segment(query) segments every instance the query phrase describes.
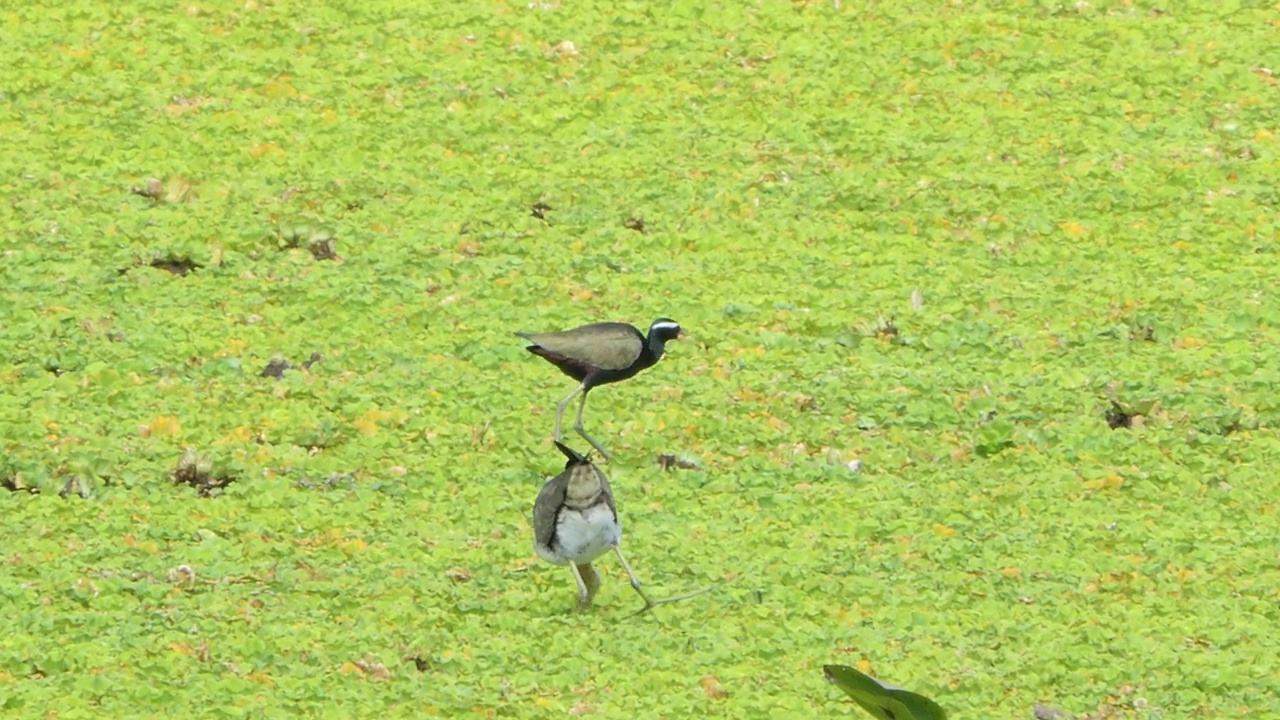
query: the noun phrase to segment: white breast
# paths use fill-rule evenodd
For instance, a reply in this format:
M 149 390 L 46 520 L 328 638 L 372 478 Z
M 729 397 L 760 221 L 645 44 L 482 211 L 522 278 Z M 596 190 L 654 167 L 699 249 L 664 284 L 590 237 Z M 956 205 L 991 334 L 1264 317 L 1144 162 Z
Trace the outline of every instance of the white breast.
M 590 562 L 619 544 L 621 537 L 621 528 L 612 511 L 606 503 L 600 503 L 583 511 L 564 509 L 559 515 L 556 533 L 557 550 L 560 557 L 549 557 L 539 548 L 539 553 L 545 560 L 565 565 L 569 560 L 578 564 Z

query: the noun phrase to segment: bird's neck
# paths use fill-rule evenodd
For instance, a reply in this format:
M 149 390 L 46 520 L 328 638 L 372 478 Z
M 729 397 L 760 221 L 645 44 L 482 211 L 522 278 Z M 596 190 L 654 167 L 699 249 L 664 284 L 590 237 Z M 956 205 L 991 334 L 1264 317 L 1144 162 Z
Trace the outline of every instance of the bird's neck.
M 584 465 L 573 468 L 566 488 L 565 503 L 573 507 L 587 507 L 595 504 L 601 494 L 603 489 L 598 472 L 595 468 L 589 465 Z
M 664 341 L 655 336 L 651 332 L 646 341 L 648 352 L 652 357 L 652 361 L 656 363 L 663 355 L 665 345 Z

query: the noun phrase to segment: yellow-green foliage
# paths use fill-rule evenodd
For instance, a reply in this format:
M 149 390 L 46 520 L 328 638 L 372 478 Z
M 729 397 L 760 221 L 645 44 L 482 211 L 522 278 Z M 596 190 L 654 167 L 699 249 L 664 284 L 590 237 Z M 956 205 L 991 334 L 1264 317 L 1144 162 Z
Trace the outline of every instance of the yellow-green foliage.
M 1027 718 L 1038 701 L 1097 718 L 1277 717 L 1275 628 L 1280 626 L 1275 510 L 1280 433 L 1280 305 L 1276 300 L 1279 103 L 1276 8 L 1247 2 L 535 2 L 35 0 L 0 10 L 0 487 L 0 713 L 7 717 L 764 718 L 851 717 L 861 712 L 821 675 L 824 664 L 844 663 L 934 698 L 955 718 Z M 609 466 L 631 562 L 656 597 L 716 584 L 714 592 L 628 620 L 638 601 L 607 557 L 596 609 L 576 616 L 570 573 L 535 559 L 526 514 L 543 480 L 563 464 L 549 440 L 555 404 L 573 385 L 510 335 L 613 318 L 646 325 L 660 314 L 678 319 L 694 339 L 673 344 L 657 368 L 592 394 L 587 427 L 618 456 Z

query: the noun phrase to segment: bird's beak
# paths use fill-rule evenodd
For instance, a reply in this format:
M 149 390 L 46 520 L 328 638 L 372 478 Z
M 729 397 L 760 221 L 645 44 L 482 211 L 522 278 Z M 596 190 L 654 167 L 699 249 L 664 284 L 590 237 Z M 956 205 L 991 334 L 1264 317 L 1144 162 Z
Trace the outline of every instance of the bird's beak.
M 678 339 L 690 339 L 690 335 L 681 329 L 679 329 L 675 338 Z
M 566 456 L 571 463 L 582 463 L 589 462 L 589 458 L 585 458 L 574 450 L 559 441 L 555 441 L 555 444 L 560 451 Z

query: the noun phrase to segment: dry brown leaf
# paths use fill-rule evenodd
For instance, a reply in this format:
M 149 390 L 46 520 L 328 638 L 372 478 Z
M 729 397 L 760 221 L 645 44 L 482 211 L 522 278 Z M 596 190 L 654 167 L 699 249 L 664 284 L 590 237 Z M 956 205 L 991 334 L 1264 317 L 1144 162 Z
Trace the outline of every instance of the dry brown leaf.
M 714 675 L 707 674 L 701 677 L 700 683 L 704 693 L 707 697 L 718 700 L 727 698 L 729 693 Z

